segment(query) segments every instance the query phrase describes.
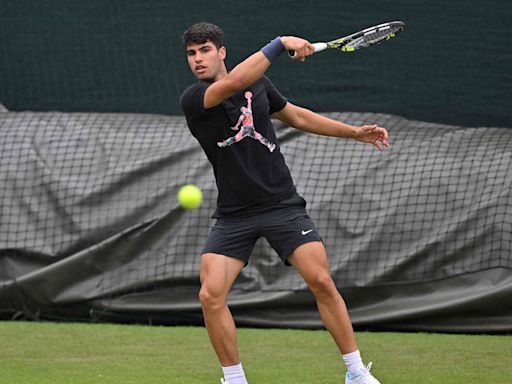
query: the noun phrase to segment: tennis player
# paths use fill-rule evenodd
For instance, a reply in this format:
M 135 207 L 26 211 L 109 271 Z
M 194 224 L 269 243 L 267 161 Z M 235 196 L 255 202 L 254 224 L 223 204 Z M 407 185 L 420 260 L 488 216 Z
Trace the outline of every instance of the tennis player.
M 191 133 L 199 142 L 212 165 L 218 189 L 217 208 L 213 216 L 216 221 L 206 241 L 201 257 L 200 275 L 201 287 L 199 296 L 209 337 L 222 367 L 224 377 L 220 383 L 233 384 L 247 384 L 237 347 L 235 323 L 227 305 L 228 294 L 236 278 L 247 263 L 257 239 L 264 236 L 284 263 L 295 267 L 304 279 L 315 296 L 320 316 L 340 350 L 347 368 L 345 384 L 380 384 L 369 372 L 370 365 L 364 366 L 357 346 L 347 308 L 330 275 L 327 256 L 321 237 L 305 210 L 306 202 L 297 192 L 282 154 L 270 117 L 276 118 L 295 128 L 316 134 L 353 139 L 374 145 L 379 149 L 388 146 L 388 134 L 385 128 L 375 125 L 353 126 L 333 120 L 288 102 L 264 74 L 271 64 L 287 50 L 294 50 L 301 61 L 314 52 L 312 44 L 302 38 L 286 36 L 276 38 L 228 72 L 225 63 L 227 52 L 223 42 L 223 31 L 216 25 L 202 22 L 193 25 L 184 32 L 183 39 L 190 68 L 199 81 L 184 91 L 180 101 Z

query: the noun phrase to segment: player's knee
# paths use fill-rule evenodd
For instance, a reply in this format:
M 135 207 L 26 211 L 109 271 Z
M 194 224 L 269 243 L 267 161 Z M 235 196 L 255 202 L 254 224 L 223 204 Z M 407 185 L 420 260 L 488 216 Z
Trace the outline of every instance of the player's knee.
M 226 299 L 225 295 L 220 294 L 208 288 L 207 286 L 203 285 L 200 290 L 199 295 L 199 299 L 201 306 L 204 310 L 214 310 L 221 307 L 225 305 Z
M 208 306 L 212 301 L 213 303 L 213 296 L 209 290 L 203 285 L 200 290 L 199 293 L 199 300 L 201 304 L 202 307 Z
M 339 294 L 331 277 L 328 272 L 320 272 L 309 282 L 309 286 L 314 295 L 318 298 L 333 298 Z

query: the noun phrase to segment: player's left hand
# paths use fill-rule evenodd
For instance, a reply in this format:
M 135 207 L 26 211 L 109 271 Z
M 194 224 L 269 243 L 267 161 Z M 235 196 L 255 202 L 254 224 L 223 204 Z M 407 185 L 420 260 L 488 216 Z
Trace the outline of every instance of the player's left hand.
M 357 133 L 356 140 L 366 143 L 373 144 L 377 149 L 381 150 L 385 147 L 389 147 L 388 137 L 388 133 L 386 129 L 377 125 L 376 123 L 372 125 L 364 125 L 359 128 Z

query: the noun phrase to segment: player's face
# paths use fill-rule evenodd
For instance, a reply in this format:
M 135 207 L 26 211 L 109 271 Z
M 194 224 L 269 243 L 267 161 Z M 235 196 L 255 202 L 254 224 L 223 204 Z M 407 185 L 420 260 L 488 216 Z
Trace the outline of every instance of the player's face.
M 218 49 L 212 42 L 208 41 L 201 44 L 192 43 L 187 45 L 186 49 L 188 62 L 193 73 L 199 80 L 218 80 L 222 76 L 223 62 L 226 56 L 225 46 Z

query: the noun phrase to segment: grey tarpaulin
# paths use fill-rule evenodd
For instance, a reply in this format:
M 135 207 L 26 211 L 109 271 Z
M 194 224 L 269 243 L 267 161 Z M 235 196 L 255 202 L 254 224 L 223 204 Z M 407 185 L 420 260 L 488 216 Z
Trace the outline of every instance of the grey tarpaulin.
M 0 202 L 0 316 L 135 322 L 171 324 L 202 324 L 202 318 L 197 297 L 199 258 L 202 243 L 213 221 L 210 217 L 215 205 L 216 190 L 211 168 L 197 142 L 191 137 L 182 116 L 130 114 L 8 112 L 0 114 Z M 512 129 L 487 127 L 466 128 L 413 121 L 391 115 L 362 113 L 329 113 L 331 117 L 354 124 L 377 122 L 389 129 L 392 147 L 382 152 L 361 143 L 306 134 L 275 122 L 280 142 L 300 193 L 307 199 L 309 212 L 324 237 L 335 282 L 346 300 L 355 326 L 376 329 L 425 330 L 464 332 L 512 331 Z M 235 284 L 230 300 L 236 323 L 247 326 L 321 328 L 312 295 L 293 269 L 283 266 L 265 240 L 258 241 L 251 261 Z M 203 189 L 206 201 L 198 210 L 184 212 L 174 199 L 180 185 L 193 182 Z

